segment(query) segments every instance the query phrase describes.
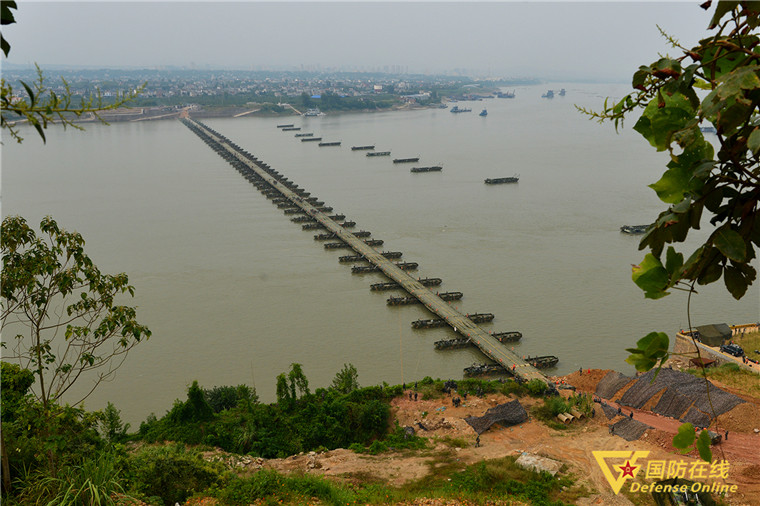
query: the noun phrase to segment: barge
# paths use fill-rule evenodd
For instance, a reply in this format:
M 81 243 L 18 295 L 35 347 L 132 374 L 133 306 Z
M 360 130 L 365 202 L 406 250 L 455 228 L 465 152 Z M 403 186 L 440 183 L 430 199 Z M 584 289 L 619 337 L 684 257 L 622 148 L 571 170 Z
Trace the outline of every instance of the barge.
M 519 176 L 512 176 L 514 177 L 492 178 L 486 178 L 483 183 L 492 185 L 496 184 L 517 183 L 519 180 Z
M 538 369 L 554 367 L 559 361 L 558 357 L 549 355 L 551 356 L 544 356 L 528 357 L 524 360 L 534 367 Z
M 394 282 L 385 282 L 381 283 L 372 284 L 369 288 L 373 291 L 383 291 L 387 290 L 400 289 L 402 288 L 398 283 Z M 418 282 L 427 287 L 440 285 L 442 282 L 442 278 L 427 278 L 419 279 L 418 277 Z
M 418 157 L 414 157 L 410 158 L 403 158 L 393 159 L 393 163 L 395 164 L 404 163 L 409 163 L 418 162 L 420 158 Z
M 392 296 L 387 299 L 387 305 L 403 305 L 416 304 L 421 302 L 415 297 L 409 296 L 398 297 Z M 444 292 L 437 294 L 442 300 L 448 301 L 455 300 L 460 300 L 463 296 L 463 292 Z
M 410 172 L 415 173 L 431 172 L 442 171 L 442 166 L 431 166 L 427 167 L 414 167 L 410 169 Z
M 475 376 L 489 375 L 498 374 L 505 374 L 508 372 L 505 368 L 498 364 L 475 363 L 470 366 L 465 368 L 464 369 L 464 375 L 468 377 Z
M 370 152 L 366 153 L 366 156 L 369 157 L 386 156 L 390 156 L 391 152 L 389 151 L 384 151 L 382 152 Z
M 373 145 L 368 145 L 364 146 L 352 146 L 351 149 L 352 151 L 367 150 L 372 150 L 376 147 Z

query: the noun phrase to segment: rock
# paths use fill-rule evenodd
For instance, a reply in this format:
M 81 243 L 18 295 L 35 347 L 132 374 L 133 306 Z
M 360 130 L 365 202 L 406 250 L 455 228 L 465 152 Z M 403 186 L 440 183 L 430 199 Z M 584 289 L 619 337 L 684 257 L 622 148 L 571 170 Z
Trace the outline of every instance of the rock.
M 538 472 L 545 471 L 553 476 L 558 472 L 562 465 L 562 463 L 558 461 L 537 455 L 528 453 L 524 453 L 514 462 L 518 465 L 524 468 Z
M 754 433 L 760 433 L 760 429 L 756 428 L 753 429 Z

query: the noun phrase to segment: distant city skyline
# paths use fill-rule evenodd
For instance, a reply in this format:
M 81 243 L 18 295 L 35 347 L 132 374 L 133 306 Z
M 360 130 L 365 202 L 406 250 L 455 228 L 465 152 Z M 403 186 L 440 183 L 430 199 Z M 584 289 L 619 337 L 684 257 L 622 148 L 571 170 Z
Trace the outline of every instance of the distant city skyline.
M 1 30 L 12 46 L 7 62 L 19 65 L 148 68 L 172 67 L 206 69 L 367 71 L 424 74 L 442 73 L 475 77 L 534 77 L 545 79 L 627 81 L 639 65 L 650 63 L 670 49 L 656 25 L 689 47 L 705 36 L 710 15 L 695 2 L 660 3 L 577 2 L 535 3 L 501 2 L 478 3 L 292 2 L 270 3 L 256 2 L 19 2 L 16 16 L 17 24 L 5 26 Z

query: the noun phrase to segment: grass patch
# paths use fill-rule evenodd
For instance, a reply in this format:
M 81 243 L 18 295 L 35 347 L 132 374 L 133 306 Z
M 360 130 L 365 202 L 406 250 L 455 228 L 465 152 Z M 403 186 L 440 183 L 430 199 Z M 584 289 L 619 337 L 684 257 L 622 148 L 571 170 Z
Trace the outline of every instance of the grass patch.
M 387 435 L 383 440 L 376 440 L 366 447 L 358 443 L 353 443 L 348 448 L 356 453 L 367 453 L 373 455 L 390 451 L 415 450 L 421 450 L 427 448 L 428 444 L 427 439 L 414 435 L 409 435 L 405 433 L 405 429 L 397 425 L 395 430 Z
M 472 445 L 468 439 L 460 437 L 456 438 L 448 436 L 445 436 L 437 440 L 447 446 L 451 448 L 466 448 Z
M 732 388 L 739 390 L 755 397 L 760 397 L 760 375 L 743 369 L 736 364 L 729 363 L 713 368 L 713 367 L 705 369 L 708 379 L 715 380 L 720 382 Z M 689 368 L 684 371 L 699 377 L 703 377 L 702 369 L 698 368 Z
M 523 469 L 516 465 L 513 457 L 485 461 L 469 466 L 458 461 L 453 451 L 446 451 L 438 454 L 428 462 L 431 472 L 426 476 L 397 488 L 382 484 L 374 477 L 365 473 L 352 473 L 345 476 L 350 483 L 337 483 L 319 476 L 300 474 L 286 476 L 270 470 L 262 470 L 248 478 L 230 477 L 224 486 L 214 490 L 212 495 L 226 504 L 242 506 L 257 501 L 267 504 L 297 504 L 314 503 L 339 505 L 368 504 L 388 504 L 402 502 L 411 502 L 419 498 L 457 499 L 477 504 L 500 499 L 521 501 L 529 504 L 555 506 L 563 505 L 589 493 L 584 488 L 574 486 L 571 477 L 553 477 L 546 473 L 541 474 Z

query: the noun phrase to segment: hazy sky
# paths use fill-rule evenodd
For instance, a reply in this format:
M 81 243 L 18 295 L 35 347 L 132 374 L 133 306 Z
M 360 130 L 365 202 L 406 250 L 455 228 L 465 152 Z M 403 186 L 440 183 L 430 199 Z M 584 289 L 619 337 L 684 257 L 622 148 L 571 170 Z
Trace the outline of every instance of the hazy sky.
M 489 2 L 485 3 L 385 2 L 33 2 L 20 0 L 16 14 L 17 24 L 3 27 L 3 33 L 12 45 L 9 62 L 20 64 L 36 62 L 42 66 L 58 64 L 77 65 L 154 67 L 168 65 L 252 68 L 263 67 L 320 67 L 362 66 L 368 69 L 398 64 L 412 72 L 438 72 L 466 68 L 471 75 L 524 76 L 551 78 L 628 80 L 639 65 L 650 63 L 669 49 L 655 26 L 659 25 L 689 47 L 705 35 L 710 15 L 697 6 L 701 2 Z

